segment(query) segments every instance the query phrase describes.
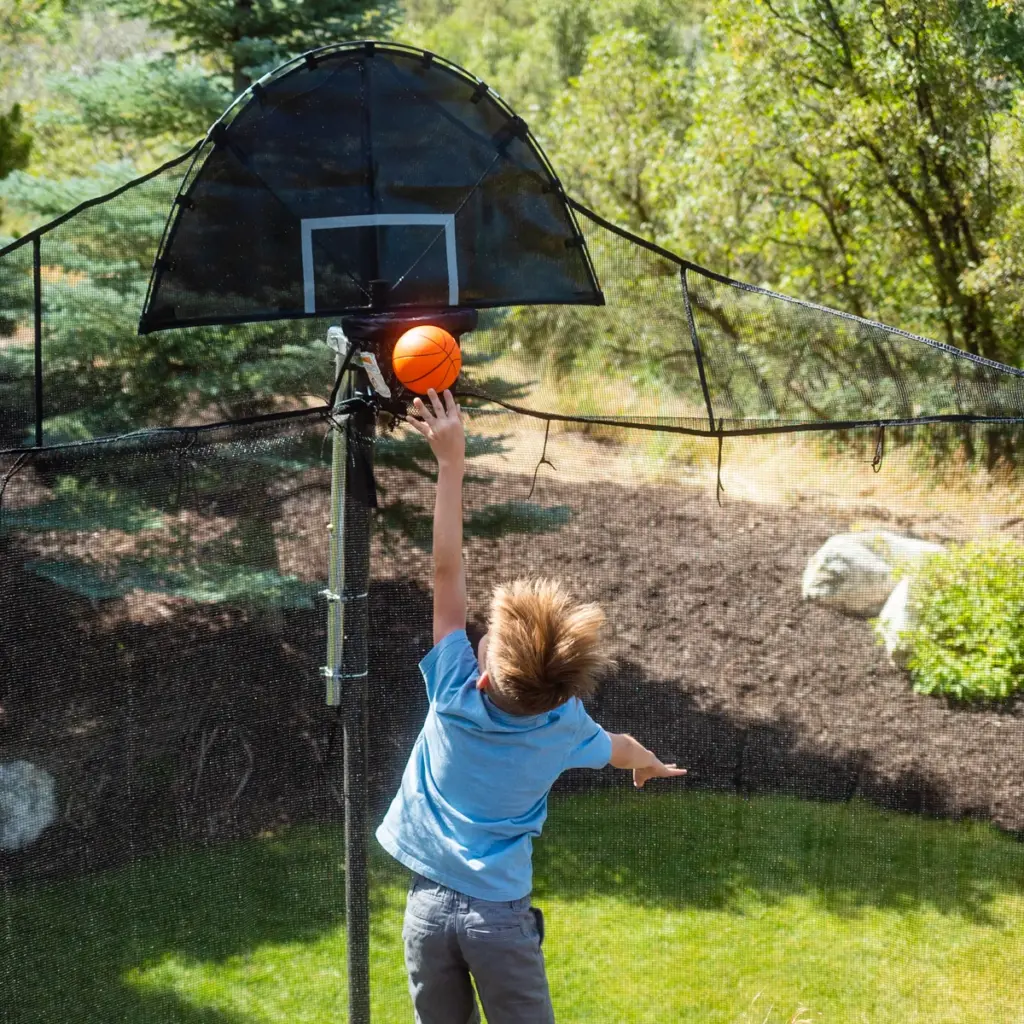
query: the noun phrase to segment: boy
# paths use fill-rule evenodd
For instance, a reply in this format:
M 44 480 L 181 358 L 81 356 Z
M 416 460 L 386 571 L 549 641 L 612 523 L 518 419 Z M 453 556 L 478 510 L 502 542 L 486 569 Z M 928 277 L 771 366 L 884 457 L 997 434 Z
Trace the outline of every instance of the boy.
M 420 665 L 430 701 L 428 716 L 408 762 L 399 791 L 376 835 L 386 850 L 416 874 L 407 901 L 403 933 L 406 961 L 417 1024 L 480 1024 L 471 975 L 489 1024 L 554 1024 L 542 952 L 543 916 L 530 905 L 532 836 L 539 835 L 546 815 L 548 791 L 566 768 L 612 766 L 631 770 L 638 789 L 650 778 L 684 775 L 684 771 L 661 761 L 629 736 L 608 734 L 589 718 L 579 698 L 593 692 L 598 672 L 608 664 L 598 647 L 604 616 L 599 607 L 574 603 L 556 582 L 544 580 L 522 581 L 495 590 L 489 629 L 475 655 L 466 635 L 466 590 L 462 556 L 462 493 L 465 441 L 461 412 L 448 390 L 442 399 L 431 389 L 428 406 L 417 397 L 410 422 L 428 440 L 438 464 L 433 540 L 434 571 L 433 648 Z

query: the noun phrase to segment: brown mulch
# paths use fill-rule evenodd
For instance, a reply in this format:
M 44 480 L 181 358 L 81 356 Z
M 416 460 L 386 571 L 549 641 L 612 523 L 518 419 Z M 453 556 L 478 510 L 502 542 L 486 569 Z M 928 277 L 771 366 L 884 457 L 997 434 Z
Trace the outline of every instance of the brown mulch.
M 534 573 L 559 576 L 606 608 L 617 669 L 592 702 L 592 715 L 611 731 L 629 731 L 665 758 L 689 767 L 688 785 L 741 792 L 781 792 L 828 800 L 859 798 L 908 812 L 985 819 L 1008 831 L 1024 833 L 1024 709 L 1020 701 L 998 708 L 966 708 L 912 693 L 905 674 L 889 665 L 868 624 L 800 599 L 800 574 L 810 553 L 849 522 L 826 509 L 795 512 L 728 499 L 720 509 L 711 494 L 695 489 L 548 482 L 541 483 L 539 501 L 572 508 L 571 523 L 556 532 L 471 541 L 467 544 L 473 633 L 482 628 L 491 586 L 505 577 Z M 31 537 L 14 533 L 0 539 L 0 706 L 0 763 L 26 757 L 58 778 L 60 820 L 25 852 L 0 854 L 0 880 L 93 871 L 171 845 L 258 834 L 299 820 L 338 820 L 341 762 L 336 712 L 325 707 L 319 671 L 326 647 L 323 608 L 267 614 L 134 594 L 122 602 L 89 603 L 26 571 Z M 376 816 L 394 789 L 426 707 L 415 664 L 430 646 L 429 557 L 403 541 L 374 540 L 369 740 L 371 807 Z M 326 491 L 308 486 L 296 500 L 281 502 L 277 534 L 285 570 L 315 580 L 326 566 Z M 466 510 L 525 497 L 531 481 L 511 475 L 470 488 Z M 391 473 L 388 492 L 430 507 L 431 486 L 418 478 Z M 566 775 L 559 788 L 626 784 L 625 773 L 610 770 Z

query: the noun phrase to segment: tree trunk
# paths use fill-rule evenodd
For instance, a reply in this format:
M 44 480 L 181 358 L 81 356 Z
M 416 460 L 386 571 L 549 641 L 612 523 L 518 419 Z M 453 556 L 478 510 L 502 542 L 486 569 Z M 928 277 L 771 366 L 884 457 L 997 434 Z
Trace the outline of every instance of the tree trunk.
M 236 96 L 245 91 L 251 84 L 251 79 L 244 71 L 242 67 L 238 44 L 248 33 L 247 31 L 253 0 L 234 0 L 235 16 L 232 37 L 231 57 L 232 61 L 232 87 Z

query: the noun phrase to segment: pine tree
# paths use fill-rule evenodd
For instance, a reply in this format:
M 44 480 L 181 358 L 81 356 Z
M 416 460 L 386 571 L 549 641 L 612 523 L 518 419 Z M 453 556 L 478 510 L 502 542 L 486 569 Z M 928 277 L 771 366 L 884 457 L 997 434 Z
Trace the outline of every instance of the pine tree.
M 148 19 L 153 26 L 170 31 L 185 50 L 211 58 L 218 70 L 230 76 L 233 91 L 236 95 L 249 86 L 255 76 L 275 66 L 289 57 L 321 45 L 385 32 L 397 15 L 397 4 L 390 0 L 380 4 L 361 0 L 304 0 L 300 4 L 281 0 L 114 0 L 117 8 L 127 14 Z
M 178 179 L 163 175 L 111 202 L 95 206 L 43 241 L 42 256 L 47 275 L 75 285 L 43 288 L 46 417 L 43 428 L 47 444 L 123 434 L 146 427 L 200 419 L 226 421 L 258 415 L 329 393 L 332 384 L 324 323 L 306 320 L 162 332 L 140 339 L 135 329 L 150 271 Z M 309 602 L 311 592 L 280 572 L 274 529 L 287 496 L 289 479 L 323 462 L 320 443 L 285 441 L 264 452 L 234 448 L 229 498 L 236 506 L 233 526 L 206 545 L 194 545 L 145 475 L 96 460 L 86 469 L 51 480 L 51 501 L 3 518 L 7 529 L 48 530 L 57 522 L 143 534 L 158 524 L 178 538 L 169 546 L 137 546 L 110 572 L 68 557 L 35 566 L 37 572 L 90 598 L 109 597 L 139 588 L 207 600 L 254 600 L 281 608 Z M 104 66 L 63 90 L 73 119 L 84 132 L 117 140 L 119 152 L 134 157 L 174 140 L 194 137 L 229 97 L 226 75 L 236 93 L 247 86 L 252 76 L 297 53 L 322 44 L 383 30 L 396 7 L 349 0 L 309 0 L 300 4 L 262 0 L 117 0 L 117 9 L 172 32 L 182 50 L 206 60 L 206 66 L 167 56 Z M 0 191 L 41 223 L 133 176 L 127 162 L 84 178 L 56 182 L 15 172 Z M 488 507 L 467 523 L 467 534 L 558 528 L 567 510 L 515 503 Z M 418 543 L 429 543 L 430 510 L 390 493 L 377 522 L 382 530 L 405 533 Z M 377 443 L 381 466 L 430 473 L 429 451 L 415 440 L 392 435 Z M 0 317 L 7 316 L 9 333 L 26 322 L 24 266 L 9 274 L 0 260 Z M 25 375 L 32 349 L 0 347 L 0 383 L 5 378 L 3 360 L 21 359 L 11 373 Z M 469 438 L 469 457 L 502 449 L 503 440 L 492 436 Z M 517 398 L 508 386 L 490 379 L 491 393 Z M 217 487 L 216 481 L 193 478 L 200 493 Z M 227 471 L 215 461 L 195 473 Z

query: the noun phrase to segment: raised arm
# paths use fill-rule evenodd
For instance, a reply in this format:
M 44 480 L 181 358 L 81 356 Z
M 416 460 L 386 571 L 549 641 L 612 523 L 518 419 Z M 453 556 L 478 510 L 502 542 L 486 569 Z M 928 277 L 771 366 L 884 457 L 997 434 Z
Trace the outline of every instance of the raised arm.
M 435 644 L 451 632 L 466 628 L 466 589 L 462 550 L 463 522 L 462 494 L 465 456 L 465 435 L 460 409 L 450 392 L 446 390 L 442 400 L 432 388 L 428 393 L 429 406 L 419 398 L 414 399 L 413 406 L 416 417 L 410 416 L 409 421 L 428 441 L 438 463 L 438 472 L 433 529 L 434 591 L 433 608 L 433 639 Z
M 633 771 L 634 787 L 641 788 L 650 778 L 666 778 L 686 775 L 686 770 L 677 768 L 675 764 L 664 764 L 653 754 L 632 737 L 626 734 L 611 734 L 612 750 L 610 764 L 614 767 Z

